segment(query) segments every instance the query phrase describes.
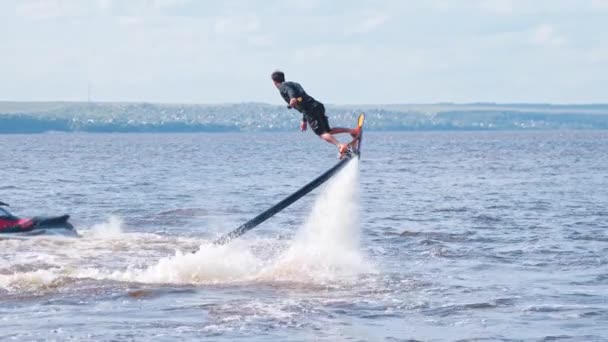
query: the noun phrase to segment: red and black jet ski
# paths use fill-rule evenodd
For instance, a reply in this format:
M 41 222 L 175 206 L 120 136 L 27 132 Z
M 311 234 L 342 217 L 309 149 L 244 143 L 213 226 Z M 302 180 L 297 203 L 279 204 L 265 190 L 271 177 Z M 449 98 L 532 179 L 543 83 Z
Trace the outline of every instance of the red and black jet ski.
M 50 217 L 37 216 L 32 218 L 20 218 L 13 215 L 5 208 L 9 205 L 0 201 L 0 235 L 10 235 L 14 234 L 21 235 L 36 235 L 48 233 L 58 233 L 64 235 L 77 235 L 77 234 L 72 224 L 68 221 L 69 215 Z

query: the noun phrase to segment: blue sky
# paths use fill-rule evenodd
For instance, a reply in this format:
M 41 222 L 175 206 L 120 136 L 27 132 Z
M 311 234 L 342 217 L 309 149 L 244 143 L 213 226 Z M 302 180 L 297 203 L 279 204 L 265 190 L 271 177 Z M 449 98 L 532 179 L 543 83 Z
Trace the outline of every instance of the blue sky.
M 500 102 L 608 103 L 608 0 L 388 0 L 384 1 L 260 0 L 241 1 L 171 0 L 5 0 L 0 3 L 0 100 L 86 100 L 89 86 L 92 101 L 133 101 L 185 103 L 265 102 L 280 104 L 281 100 L 268 75 L 277 68 L 285 71 L 288 79 L 300 82 L 309 93 L 325 103 L 346 104 L 375 103 Z

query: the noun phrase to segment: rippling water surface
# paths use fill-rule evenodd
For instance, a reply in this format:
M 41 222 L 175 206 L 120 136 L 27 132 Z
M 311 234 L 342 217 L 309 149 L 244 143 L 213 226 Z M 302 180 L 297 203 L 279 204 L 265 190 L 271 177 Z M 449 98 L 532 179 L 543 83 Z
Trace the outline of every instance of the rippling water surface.
M 367 133 L 362 161 L 352 163 L 329 183 L 233 243 L 225 246 L 211 246 L 210 241 L 258 214 L 336 163 L 335 150 L 310 134 L 64 134 L 0 135 L 0 200 L 11 203 L 13 212 L 22 216 L 68 213 L 82 237 L 41 236 L 27 239 L 0 238 L 0 339 L 31 340 L 170 340 L 182 339 L 306 341 L 310 340 L 389 341 L 411 340 L 608 341 L 608 131 L 566 131 L 550 132 Z

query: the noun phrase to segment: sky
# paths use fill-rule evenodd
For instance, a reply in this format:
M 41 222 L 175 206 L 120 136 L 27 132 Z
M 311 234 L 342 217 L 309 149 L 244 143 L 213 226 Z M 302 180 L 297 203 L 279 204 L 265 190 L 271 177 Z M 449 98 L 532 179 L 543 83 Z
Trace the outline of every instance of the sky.
M 282 100 L 270 80 L 270 74 L 277 69 L 284 71 L 288 80 L 299 81 L 310 95 L 327 104 L 362 104 L 467 102 L 530 103 L 608 103 L 608 0 L 294 0 L 288 1 L 266 0 L 1 0 L 0 5 L 0 101 L 111 101 L 170 103 L 219 103 L 262 102 L 279 104 Z

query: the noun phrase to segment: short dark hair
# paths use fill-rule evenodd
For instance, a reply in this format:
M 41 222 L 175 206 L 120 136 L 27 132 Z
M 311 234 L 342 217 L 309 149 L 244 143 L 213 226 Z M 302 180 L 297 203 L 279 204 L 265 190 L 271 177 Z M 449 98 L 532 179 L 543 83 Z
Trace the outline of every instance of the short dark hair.
M 272 80 L 278 83 L 286 82 L 285 81 L 285 76 L 283 72 L 278 70 L 274 72 L 273 72 L 271 76 Z

